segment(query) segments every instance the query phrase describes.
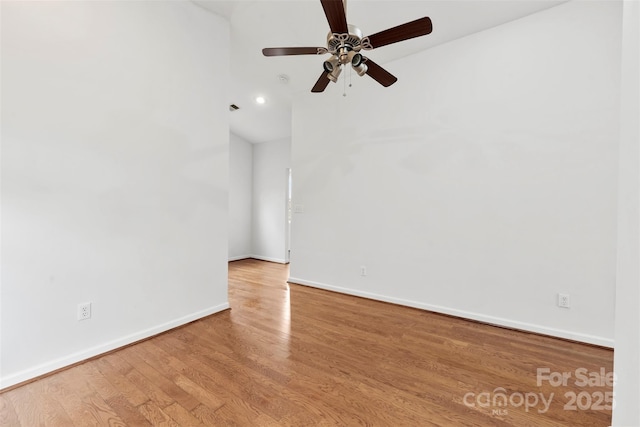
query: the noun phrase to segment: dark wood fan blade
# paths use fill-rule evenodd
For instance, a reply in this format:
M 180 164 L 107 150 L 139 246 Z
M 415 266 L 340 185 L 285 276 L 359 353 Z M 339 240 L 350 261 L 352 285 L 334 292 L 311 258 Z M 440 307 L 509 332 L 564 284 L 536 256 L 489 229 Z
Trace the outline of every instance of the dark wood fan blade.
M 380 66 L 371 60 L 365 57 L 367 68 L 366 74 L 368 75 L 385 87 L 387 87 L 391 85 L 397 81 L 397 78 Z
M 314 47 L 277 47 L 273 48 L 266 48 L 262 49 L 263 56 L 274 56 L 297 55 L 313 55 L 325 53 L 322 48 Z
M 328 21 L 332 33 L 348 33 L 348 29 L 344 5 L 342 0 L 321 0 L 321 3 Z
M 316 93 L 323 92 L 326 88 L 328 85 L 330 81 L 328 77 L 328 72 L 324 71 L 313 87 L 311 91 L 312 92 Z
M 370 35 L 368 38 L 372 48 L 376 48 L 417 37 L 429 34 L 432 32 L 432 23 L 429 17 L 425 17 Z

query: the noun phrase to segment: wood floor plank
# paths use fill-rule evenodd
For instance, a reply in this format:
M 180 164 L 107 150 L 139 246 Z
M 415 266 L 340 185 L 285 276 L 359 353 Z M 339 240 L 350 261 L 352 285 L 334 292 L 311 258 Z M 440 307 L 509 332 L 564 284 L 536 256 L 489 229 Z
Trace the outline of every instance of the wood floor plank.
M 86 425 L 94 425 L 116 427 L 122 427 L 128 425 L 113 408 L 103 399 L 96 393 L 90 395 L 86 395 L 79 404 L 75 402 L 71 409 L 76 409 L 76 412 L 69 412 L 74 419 L 74 424 L 78 427 L 83 427 Z M 86 417 L 85 413 L 90 414 L 89 422 L 85 424 Z M 93 424 L 92 418 L 97 420 L 97 424 Z
M 45 425 L 54 427 L 55 426 L 67 427 L 74 424 L 63 406 L 58 400 L 58 396 L 60 392 L 59 388 L 50 376 L 35 383 L 31 391 L 32 397 L 40 402 L 40 410 L 45 416 Z
M 160 407 L 164 407 L 163 404 L 170 401 L 174 401 L 187 410 L 191 410 L 200 404 L 196 398 L 178 386 L 175 382 L 170 379 L 172 373 L 164 371 L 167 367 L 162 365 L 157 369 L 149 364 L 140 353 L 141 346 L 128 347 L 119 352 L 119 355 L 130 363 L 134 368 L 134 372 L 138 373 L 142 377 L 137 384 L 141 389 L 146 390 L 151 399 L 156 401 Z
M 224 401 L 215 394 L 220 388 L 203 373 L 202 367 L 196 362 L 192 365 L 185 363 L 184 360 L 191 360 L 189 354 L 180 359 L 172 356 L 165 352 L 162 347 L 166 339 L 157 341 L 157 346 L 149 341 L 141 349 L 149 360 L 170 370 L 174 383 L 183 390 L 193 397 L 199 402 L 198 407 L 201 403 L 214 410 L 214 411 L 223 405 Z
M 214 410 L 206 406 L 201 404 L 192 411 L 193 415 L 204 425 L 209 426 L 236 426 L 219 417 Z
M 582 394 L 583 403 L 612 391 L 611 385 L 578 385 L 574 380 L 562 385 L 537 384 L 536 369 L 546 368 L 555 373 L 571 372 L 581 367 L 590 373 L 613 370 L 612 350 L 516 331 L 423 311 L 287 283 L 288 266 L 248 259 L 229 264 L 229 300 L 232 308 L 21 387 L 0 394 L 0 424 L 18 427 L 42 425 L 111 426 L 177 425 L 182 426 L 512 426 L 608 426 L 611 421 L 611 410 L 605 407 L 570 410 L 571 396 Z M 543 413 L 540 405 L 528 408 L 514 400 L 505 406 L 485 405 L 479 397 L 494 399 L 496 393 L 533 398 L 534 392 L 552 400 Z
M 105 400 L 108 405 L 129 425 L 142 426 L 151 426 L 152 424 L 143 416 L 141 412 L 136 409 L 126 398 L 120 394 L 118 394 Z
M 110 425 L 108 426 L 125 426 L 124 422 L 102 398 L 97 394 L 88 381 L 87 376 L 79 374 L 80 369 L 69 369 L 58 373 L 47 378 L 55 385 L 55 395 L 56 399 L 64 408 L 72 420 L 74 425 L 78 427 Z
M 0 394 L 0 426 L 16 426 L 20 425 L 20 422 L 17 413 L 8 397 L 8 393 L 4 395 Z
M 177 403 L 171 405 L 164 408 L 163 411 L 167 414 L 181 426 L 190 426 L 195 427 L 203 425 L 193 414 Z
M 257 375 L 252 375 L 242 366 L 238 365 L 234 360 L 230 359 L 224 361 L 200 356 L 196 353 L 184 354 L 183 360 L 189 361 L 188 366 L 183 368 L 184 373 L 204 388 L 218 395 L 224 395 L 228 401 L 233 399 L 232 395 L 248 402 L 247 408 L 258 408 L 274 418 L 279 419 L 291 410 L 295 410 L 295 404 L 290 400 L 286 400 L 286 390 L 274 388 L 274 384 L 264 377 Z M 176 348 L 177 343 L 172 341 L 158 343 L 166 351 Z M 284 395 L 285 399 L 277 399 L 273 397 Z M 191 370 L 189 366 L 198 366 L 197 370 Z
M 115 356 L 111 355 L 107 355 L 94 361 L 95 366 L 102 374 L 120 394 L 125 396 L 132 406 L 137 407 L 148 401 L 149 397 L 127 378 L 122 372 L 130 373 L 130 368 L 122 371 L 117 367 L 129 366 L 128 364 L 124 365 L 117 363 L 119 362 Z
M 158 407 L 163 408 L 173 404 L 176 401 L 171 396 L 162 390 L 159 386 L 155 384 L 136 369 L 133 369 L 126 374 L 126 378 L 147 396 L 149 400 L 155 403 Z
M 151 425 L 135 407 L 110 381 L 100 370 L 98 366 L 104 366 L 104 361 L 100 359 L 95 359 L 79 366 L 78 367 L 89 380 L 90 384 L 117 417 L 121 419 L 127 424 L 133 424 L 141 426 Z M 132 399 L 138 399 L 137 395 L 132 395 Z M 108 418 L 112 418 L 111 414 Z
M 137 408 L 140 412 L 153 426 L 174 427 L 180 427 L 180 425 L 169 415 L 164 412 L 161 408 L 157 406 L 154 402 L 149 401 L 141 405 Z
M 23 387 L 11 390 L 5 394 L 5 396 L 14 408 L 18 419 L 18 426 L 34 426 L 45 425 L 47 414 L 43 413 L 42 407 L 39 403 L 38 396 L 33 394 L 34 387 Z

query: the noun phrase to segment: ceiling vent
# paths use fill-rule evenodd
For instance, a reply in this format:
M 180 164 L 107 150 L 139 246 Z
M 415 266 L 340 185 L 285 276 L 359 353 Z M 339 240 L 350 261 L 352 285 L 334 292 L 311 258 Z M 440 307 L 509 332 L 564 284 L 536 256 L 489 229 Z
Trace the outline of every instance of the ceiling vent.
M 235 104 L 230 104 L 229 107 L 229 111 L 235 111 L 239 110 L 240 107 Z

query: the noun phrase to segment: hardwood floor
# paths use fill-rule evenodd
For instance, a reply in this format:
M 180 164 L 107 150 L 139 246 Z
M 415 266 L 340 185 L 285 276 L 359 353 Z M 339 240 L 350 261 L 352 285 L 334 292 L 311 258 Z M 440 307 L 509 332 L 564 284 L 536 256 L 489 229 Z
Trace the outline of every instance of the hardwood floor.
M 230 309 L 153 338 L 0 394 L 0 426 L 137 426 L 156 425 L 185 426 L 359 426 L 609 426 L 612 411 L 598 409 L 611 386 L 602 386 L 596 373 L 612 371 L 613 354 L 611 350 L 470 322 L 455 318 L 286 283 L 287 266 L 254 260 L 229 263 Z M 537 368 L 548 368 L 551 379 L 557 379 L 554 373 L 572 373 L 565 385 L 553 386 L 547 379 L 537 386 Z M 582 377 L 582 367 L 592 382 L 580 387 Z M 573 404 L 577 410 L 564 409 L 566 404 Z

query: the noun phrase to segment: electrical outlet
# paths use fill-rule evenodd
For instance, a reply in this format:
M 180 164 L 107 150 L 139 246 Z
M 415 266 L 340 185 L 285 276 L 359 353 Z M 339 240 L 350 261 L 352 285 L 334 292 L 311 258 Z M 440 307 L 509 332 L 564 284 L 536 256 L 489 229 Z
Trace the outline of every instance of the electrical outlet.
M 559 293 L 558 296 L 558 306 L 564 308 L 570 308 L 570 296 L 567 294 L 563 294 Z
M 92 303 L 88 302 L 86 303 L 82 303 L 78 305 L 77 316 L 78 321 L 82 320 L 86 320 L 91 318 L 91 304 Z
M 365 276 L 367 275 L 367 271 L 366 266 L 361 266 L 360 269 L 360 274 L 361 276 Z

